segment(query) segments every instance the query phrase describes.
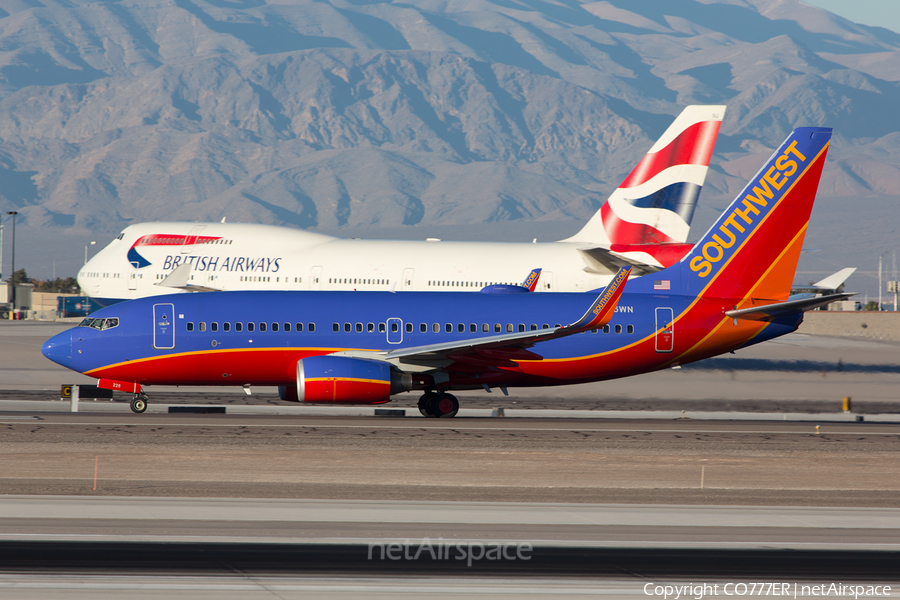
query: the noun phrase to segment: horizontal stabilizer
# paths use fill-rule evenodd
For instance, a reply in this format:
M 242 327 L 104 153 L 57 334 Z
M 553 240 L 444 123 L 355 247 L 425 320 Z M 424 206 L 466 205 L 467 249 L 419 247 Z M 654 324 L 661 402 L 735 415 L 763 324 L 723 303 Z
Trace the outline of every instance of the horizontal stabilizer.
M 726 315 L 731 318 L 758 321 L 770 321 L 780 317 L 808 311 L 855 295 L 855 293 L 839 293 L 809 298 L 804 298 L 766 305 L 736 310 L 725 311 Z
M 156 286 L 172 288 L 193 292 L 198 292 L 221 291 L 220 289 L 213 288 L 205 286 L 192 284 L 188 283 L 190 278 L 191 269 L 192 267 L 191 263 L 185 263 L 178 266 L 161 281 L 155 284 Z
M 633 267 L 633 271 L 636 276 L 643 275 L 660 271 L 662 267 L 647 264 L 641 261 L 635 260 L 604 247 L 590 247 L 588 248 L 579 248 L 587 265 L 584 270 L 588 272 L 604 274 L 608 272 L 612 273 L 626 267 Z

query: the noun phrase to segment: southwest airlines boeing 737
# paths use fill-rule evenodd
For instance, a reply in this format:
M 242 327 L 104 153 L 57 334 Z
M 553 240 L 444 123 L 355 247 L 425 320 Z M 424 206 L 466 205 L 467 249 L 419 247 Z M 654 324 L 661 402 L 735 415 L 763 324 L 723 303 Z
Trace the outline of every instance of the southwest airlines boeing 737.
M 724 106 L 689 106 L 678 117 L 585 227 L 570 239 L 548 243 L 517 243 L 367 240 L 343 239 L 295 229 L 255 224 L 197 223 L 146 223 L 130 226 L 82 268 L 77 278 L 82 290 L 104 306 L 118 301 L 182 291 L 261 290 L 470 291 L 520 278 L 537 264 L 544 268 L 536 291 L 586 291 L 606 284 L 619 267 L 633 265 L 637 274 L 656 271 L 677 261 L 690 249 L 686 238 L 725 110 Z
M 419 406 L 423 414 L 436 417 L 454 416 L 460 406 L 452 390 L 562 385 L 625 377 L 688 363 L 768 340 L 797 329 L 805 311 L 851 294 L 790 300 L 789 294 L 831 136 L 828 128 L 796 128 L 701 240 L 678 263 L 651 275 L 628 281 L 632 267 L 622 268 L 601 293 L 492 293 L 492 288 L 472 293 L 253 291 L 172 295 L 128 301 L 105 308 L 43 344 L 43 354 L 58 364 L 99 379 L 99 387 L 135 393 L 132 410 L 146 410 L 145 386 L 278 385 L 282 399 L 304 402 L 380 404 L 401 392 L 421 390 Z

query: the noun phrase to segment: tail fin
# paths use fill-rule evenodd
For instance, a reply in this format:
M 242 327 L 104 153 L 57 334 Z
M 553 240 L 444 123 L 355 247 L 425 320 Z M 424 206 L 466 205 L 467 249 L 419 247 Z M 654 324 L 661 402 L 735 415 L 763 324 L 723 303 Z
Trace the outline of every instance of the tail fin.
M 686 242 L 694 210 L 708 170 L 709 163 L 726 107 L 693 105 L 685 108 L 629 175 L 579 233 L 563 241 L 598 244 L 651 245 Z
M 674 269 L 680 269 L 680 284 L 682 291 L 699 297 L 739 299 L 738 308 L 788 299 L 832 132 L 831 128 L 796 128 L 747 185 L 714 225 Z

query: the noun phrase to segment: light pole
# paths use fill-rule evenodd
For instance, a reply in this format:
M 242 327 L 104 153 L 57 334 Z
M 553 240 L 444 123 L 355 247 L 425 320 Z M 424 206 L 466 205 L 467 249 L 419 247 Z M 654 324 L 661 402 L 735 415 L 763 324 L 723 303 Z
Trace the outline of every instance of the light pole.
M 14 319 L 14 315 L 16 308 L 16 296 L 15 273 L 15 227 L 17 211 L 8 211 L 7 214 L 13 216 L 12 225 L 12 242 L 11 265 L 11 275 L 10 280 L 12 287 L 12 309 L 10 312 L 10 320 Z
M 878 275 L 879 281 L 879 285 L 878 306 L 877 310 L 880 311 L 882 310 L 882 285 L 883 287 L 882 278 L 882 270 L 883 256 L 890 251 L 884 251 L 879 257 Z
M 88 258 L 88 247 L 91 245 L 95 245 L 97 241 L 91 241 L 90 244 L 85 246 L 84 263 L 86 265 Z

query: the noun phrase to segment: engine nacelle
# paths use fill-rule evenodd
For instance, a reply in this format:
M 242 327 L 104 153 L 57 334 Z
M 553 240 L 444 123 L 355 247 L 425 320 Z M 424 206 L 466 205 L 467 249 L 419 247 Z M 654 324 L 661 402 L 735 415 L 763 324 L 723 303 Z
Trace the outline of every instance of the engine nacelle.
M 279 388 L 281 399 L 312 403 L 377 404 L 389 402 L 392 394 L 410 390 L 412 386 L 411 375 L 393 369 L 389 363 L 373 360 L 341 356 L 324 355 L 304 358 L 297 363 L 296 389 Z

